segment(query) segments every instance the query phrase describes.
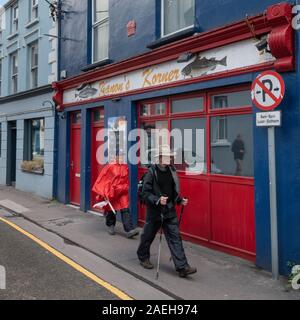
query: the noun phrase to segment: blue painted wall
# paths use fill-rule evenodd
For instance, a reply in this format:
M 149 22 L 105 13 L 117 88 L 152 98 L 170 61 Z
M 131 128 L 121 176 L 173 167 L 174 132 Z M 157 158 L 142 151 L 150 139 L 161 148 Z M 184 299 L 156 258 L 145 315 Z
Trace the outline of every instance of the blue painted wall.
M 109 0 L 110 28 L 109 59 L 115 62 L 149 51 L 147 47 L 149 44 L 160 38 L 160 16 L 161 0 L 144 0 L 140 1 L 126 0 Z M 62 9 L 68 12 L 64 16 L 62 23 L 62 37 L 74 39 L 61 42 L 61 70 L 66 70 L 68 78 L 81 72 L 81 69 L 91 63 L 91 13 L 90 6 L 91 0 L 82 1 L 80 0 L 69 0 L 62 3 Z M 245 18 L 246 14 L 251 15 L 262 13 L 267 7 L 281 1 L 275 0 L 217 0 L 213 1 L 207 0 L 196 0 L 196 11 L 195 24 L 197 31 L 202 32 Z M 127 31 L 126 26 L 129 21 L 134 19 L 137 24 L 137 31 L 135 35 L 131 37 L 127 37 Z
M 7 150 L 9 149 L 7 137 L 8 121 L 17 121 L 17 141 L 16 164 L 16 188 L 20 190 L 37 194 L 46 198 L 52 199 L 53 191 L 54 139 L 55 125 L 53 107 L 51 103 L 52 98 L 51 83 L 57 79 L 57 41 L 54 37 L 52 44 L 48 35 L 56 33 L 56 24 L 49 15 L 49 5 L 44 1 L 39 1 L 38 8 L 38 17 L 35 19 L 30 13 L 30 0 L 18 0 L 19 11 L 18 32 L 12 34 L 11 25 L 11 5 L 14 3 L 6 1 L 5 7 L 1 6 L 0 14 L 2 22 L 2 37 L 0 41 L 0 57 L 2 68 L 0 107 L 0 120 L 2 133 L 1 138 L 1 146 L 2 150 L 0 158 L 0 184 L 7 184 L 7 161 L 8 157 Z M 21 169 L 21 165 L 24 159 L 24 141 L 25 131 L 24 129 L 25 121 L 34 118 L 45 118 L 45 134 L 44 175 L 37 175 L 28 173 L 24 173 Z M 30 58 L 29 45 L 36 42 L 38 43 L 38 84 L 36 90 L 40 87 L 49 86 L 47 92 L 37 92 L 26 95 L 30 89 Z M 15 99 L 11 95 L 11 67 L 10 54 L 18 53 L 18 93 L 25 93 L 21 98 Z M 5 100 L 8 96 L 11 100 Z
M 18 0 L 19 12 L 19 28 L 17 33 L 13 36 L 11 33 L 10 23 L 11 25 L 11 7 L 6 8 L 4 14 L 0 13 L 2 17 L 2 41 L 0 41 L 0 58 L 2 61 L 2 80 L 1 84 L 2 88 L 1 93 L 2 91 L 1 98 L 11 94 L 9 76 L 10 78 L 10 66 L 9 55 L 16 52 L 18 53 L 18 91 L 20 92 L 25 91 L 30 89 L 29 74 L 29 57 L 30 59 L 28 48 L 29 45 L 34 42 L 38 42 L 39 49 L 38 76 L 38 87 L 50 84 L 48 76 L 52 76 L 51 81 L 54 81 L 57 73 L 56 66 L 53 71 L 49 60 L 49 55 L 52 51 L 49 39 L 49 36 L 45 36 L 45 34 L 49 34 L 55 25 L 49 15 L 49 5 L 44 1 L 40 1 L 38 6 L 39 10 L 39 14 L 38 19 L 31 18 L 29 14 L 29 1 L 25 0 Z M 53 53 L 55 58 L 56 54 L 55 50 L 56 46 L 54 42 L 54 48 Z
M 300 102 L 298 90 L 299 84 L 299 72 L 297 69 L 297 73 L 288 73 L 283 75 L 287 87 L 285 99 L 280 108 L 283 114 L 283 126 L 280 128 L 276 128 L 276 152 L 277 178 L 279 242 L 280 268 L 281 273 L 286 274 L 290 271 L 286 264 L 289 262 L 295 262 L 299 264 L 300 260 L 300 202 L 298 201 L 300 192 L 300 142 L 299 138 L 300 118 Z M 267 130 L 262 128 L 255 128 L 255 172 L 256 222 L 257 244 L 257 264 L 266 269 L 270 269 L 271 259 L 270 234 L 269 203 L 268 165 L 267 142 Z M 299 43 L 297 51 L 299 53 Z
M 283 275 L 289 272 L 287 265 L 288 260 L 300 264 L 300 203 L 299 199 L 300 189 L 300 131 L 300 102 L 298 91 L 300 79 L 299 74 L 299 43 L 297 34 L 296 54 L 297 58 L 297 71 L 283 74 L 287 89 L 285 99 L 281 107 L 283 111 L 283 127 L 276 129 L 276 154 L 277 168 L 279 232 L 280 271 Z M 129 57 L 147 52 L 147 45 L 159 38 L 159 0 L 132 1 L 128 0 L 110 0 L 110 50 L 109 57 L 115 62 Z M 257 253 L 257 266 L 270 270 L 271 264 L 269 202 L 268 157 L 267 129 L 254 127 L 255 202 Z M 254 0 L 250 1 L 224 0 L 213 1 L 205 0 L 196 0 L 196 26 L 199 31 L 203 32 L 244 18 L 246 14 L 253 15 L 263 12 L 268 6 L 280 2 L 269 0 Z M 69 76 L 79 73 L 81 68 L 90 63 L 90 32 L 83 27 L 88 26 L 87 5 L 78 0 L 69 0 L 69 4 L 75 12 L 81 10 L 80 14 L 73 13 L 77 20 L 69 19 L 63 21 L 62 29 L 64 36 L 71 37 L 75 28 L 77 37 L 82 40 L 82 45 L 78 43 L 69 41 L 62 42 L 62 69 L 67 70 Z M 109 116 L 125 115 L 129 123 L 129 128 L 136 128 L 136 101 L 155 97 L 242 83 L 251 83 L 257 74 L 250 74 L 242 76 L 229 78 L 160 91 L 151 92 L 146 94 L 123 98 L 119 103 L 108 101 L 104 102 L 106 120 Z M 62 128 L 60 146 L 59 172 L 64 174 L 59 175 L 58 194 L 63 195 L 61 201 L 67 201 L 68 175 L 62 171 L 65 167 L 68 155 L 66 149 L 67 141 L 67 119 L 62 119 L 60 123 Z M 136 219 L 136 184 L 137 170 L 136 166 L 131 166 L 131 190 L 132 210 Z M 126 34 L 126 24 L 130 19 L 135 19 L 137 23 L 137 34 L 129 39 Z M 90 108 L 98 106 L 98 104 L 92 104 L 81 108 Z M 254 107 L 253 121 L 255 124 L 255 114 L 258 110 Z

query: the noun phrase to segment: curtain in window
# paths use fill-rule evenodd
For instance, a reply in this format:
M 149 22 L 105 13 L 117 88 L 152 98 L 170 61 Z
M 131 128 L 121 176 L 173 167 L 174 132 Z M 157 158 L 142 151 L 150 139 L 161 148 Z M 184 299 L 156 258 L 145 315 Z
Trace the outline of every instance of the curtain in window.
M 194 23 L 194 14 L 195 10 L 194 5 L 194 0 L 164 0 L 164 6 L 163 10 L 164 14 L 164 29 L 163 34 L 166 35 L 177 31 L 193 25 Z

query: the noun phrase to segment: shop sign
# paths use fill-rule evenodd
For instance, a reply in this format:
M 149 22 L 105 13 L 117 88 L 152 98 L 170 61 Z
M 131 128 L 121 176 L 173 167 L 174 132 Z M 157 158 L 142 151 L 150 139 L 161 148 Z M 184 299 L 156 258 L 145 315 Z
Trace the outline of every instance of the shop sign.
M 190 60 L 182 62 L 175 60 L 156 65 L 150 66 L 143 69 L 95 82 L 84 84 L 77 88 L 69 89 L 64 92 L 64 104 L 66 104 L 119 95 L 144 89 L 153 88 L 168 84 L 184 82 L 185 80 L 201 78 L 218 73 L 225 73 L 230 71 L 249 67 L 276 60 L 269 52 L 259 52 L 253 39 L 249 39 L 243 41 L 224 46 L 199 53 L 196 53 L 191 56 Z

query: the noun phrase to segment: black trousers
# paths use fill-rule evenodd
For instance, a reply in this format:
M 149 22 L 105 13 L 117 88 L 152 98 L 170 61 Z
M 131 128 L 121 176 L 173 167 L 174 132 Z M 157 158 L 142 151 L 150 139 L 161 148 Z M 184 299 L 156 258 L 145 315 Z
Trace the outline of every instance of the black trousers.
M 125 232 L 128 232 L 134 229 L 134 228 L 131 215 L 129 208 L 125 209 L 123 209 L 120 211 L 123 225 Z M 106 224 L 108 227 L 115 226 L 117 221 L 117 218 L 115 214 L 111 211 L 109 211 L 106 215 Z
M 144 261 L 150 259 L 150 247 L 154 240 L 157 233 L 160 229 L 162 225 L 163 229 L 171 254 L 176 270 L 184 269 L 188 264 L 188 262 L 184 250 L 178 224 L 178 220 L 176 216 L 176 218 L 168 219 L 163 221 L 163 226 L 161 221 L 152 222 L 147 220 L 143 232 L 141 236 L 141 242 L 138 249 L 137 254 L 140 261 Z

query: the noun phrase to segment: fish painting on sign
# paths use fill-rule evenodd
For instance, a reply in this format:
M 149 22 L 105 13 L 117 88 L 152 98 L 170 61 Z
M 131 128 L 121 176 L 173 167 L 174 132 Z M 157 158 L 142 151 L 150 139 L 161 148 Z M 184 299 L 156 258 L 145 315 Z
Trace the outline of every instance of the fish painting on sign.
M 84 84 L 77 88 L 77 93 L 75 93 L 75 97 L 77 98 L 86 99 L 95 96 L 98 91 L 89 84 Z
M 181 72 L 184 77 L 191 76 L 189 77 L 198 76 L 202 76 L 206 75 L 210 72 L 215 70 L 218 66 L 223 66 L 227 67 L 227 56 L 219 60 L 218 61 L 215 57 L 211 58 L 201 57 L 200 55 L 196 55 L 196 56 L 193 61 L 183 68 Z

